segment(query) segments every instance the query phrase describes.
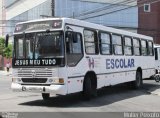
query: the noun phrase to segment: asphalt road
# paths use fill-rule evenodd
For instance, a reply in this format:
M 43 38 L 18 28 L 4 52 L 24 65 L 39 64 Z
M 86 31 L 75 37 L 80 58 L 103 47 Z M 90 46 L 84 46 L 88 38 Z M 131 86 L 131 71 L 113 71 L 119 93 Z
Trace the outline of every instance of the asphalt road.
M 75 94 L 64 96 L 57 96 L 53 95 L 49 101 L 43 101 L 43 100 L 40 94 L 34 93 L 18 93 L 12 92 L 11 88 L 10 87 L 11 82 L 11 78 L 10 76 L 6 76 L 1 74 L 0 77 L 0 112 L 142 112 L 140 111 L 147 112 L 160 112 L 160 83 L 156 83 L 155 81 L 146 80 L 145 79 L 143 88 L 139 90 L 133 90 L 124 85 L 120 85 L 112 87 L 108 87 L 98 90 L 98 97 L 92 99 L 92 100 L 88 101 L 84 101 L 81 95 L 82 94 Z

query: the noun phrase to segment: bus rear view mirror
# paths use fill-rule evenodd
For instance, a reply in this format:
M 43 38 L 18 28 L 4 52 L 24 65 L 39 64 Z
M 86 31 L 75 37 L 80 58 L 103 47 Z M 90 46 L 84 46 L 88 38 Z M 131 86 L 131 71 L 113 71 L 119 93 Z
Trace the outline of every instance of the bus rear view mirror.
M 7 33 L 5 41 L 5 47 L 8 47 L 9 35 Z

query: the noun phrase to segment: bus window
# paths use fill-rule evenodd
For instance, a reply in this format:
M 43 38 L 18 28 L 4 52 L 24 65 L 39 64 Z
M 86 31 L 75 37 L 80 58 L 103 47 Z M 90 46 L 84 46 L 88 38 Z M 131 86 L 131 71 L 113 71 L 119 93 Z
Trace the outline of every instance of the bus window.
M 112 35 L 112 42 L 114 53 L 114 54 L 118 55 L 122 55 L 123 54 L 122 45 L 122 37 L 119 35 Z
M 154 55 L 153 50 L 153 42 L 149 41 L 148 42 L 148 55 L 153 56 Z
M 147 54 L 147 41 L 143 40 L 141 40 L 141 47 L 142 55 L 146 56 Z
M 84 30 L 84 35 L 85 45 L 85 49 L 87 54 L 98 54 L 98 47 L 97 32 L 96 31 L 86 30 Z
M 18 35 L 20 36 L 16 36 L 15 38 L 15 42 L 16 48 L 15 46 L 16 50 L 16 57 L 17 59 L 21 59 L 25 57 L 25 49 L 23 48 L 25 48 L 24 44 L 24 40 L 23 35 Z
M 111 54 L 111 47 L 110 34 L 106 33 L 100 33 L 100 46 L 101 54 Z
M 25 50 L 26 54 L 26 58 L 33 59 L 34 45 L 33 47 L 34 37 L 35 39 L 34 34 L 26 34 L 26 52 Z
M 68 32 L 70 31 L 66 32 L 66 44 L 67 58 L 67 64 L 70 66 L 75 66 L 83 56 L 82 39 L 82 35 L 79 33 L 75 33 L 74 31 L 74 37 L 73 36 L 73 32 Z M 74 40 L 75 40 L 77 41 L 75 42 Z M 75 38 L 77 39 L 73 39 Z
M 58 32 L 42 33 L 37 33 L 35 45 L 35 56 L 36 60 L 38 58 L 51 58 L 61 56 L 63 56 L 63 47 L 62 32 L 60 32 L 56 31 Z
M 132 48 L 132 39 L 129 37 L 124 37 L 125 44 L 124 49 L 125 56 L 126 55 L 132 55 L 132 51 L 133 53 Z
M 139 39 L 135 39 L 134 37 L 133 42 L 134 55 L 138 56 L 141 55 L 140 48 L 141 47 L 140 44 L 140 40 Z

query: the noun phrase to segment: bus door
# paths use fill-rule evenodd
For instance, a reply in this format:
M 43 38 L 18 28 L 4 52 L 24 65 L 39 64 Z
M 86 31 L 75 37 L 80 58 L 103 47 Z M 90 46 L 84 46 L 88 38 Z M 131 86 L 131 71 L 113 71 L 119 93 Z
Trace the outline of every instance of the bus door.
M 82 89 L 82 84 L 81 82 L 84 77 L 83 77 L 85 69 L 85 64 L 83 64 L 83 44 L 82 40 L 83 28 L 74 26 L 67 25 L 66 28 L 65 36 L 66 52 L 67 71 L 68 77 L 68 93 L 78 92 L 79 91 Z

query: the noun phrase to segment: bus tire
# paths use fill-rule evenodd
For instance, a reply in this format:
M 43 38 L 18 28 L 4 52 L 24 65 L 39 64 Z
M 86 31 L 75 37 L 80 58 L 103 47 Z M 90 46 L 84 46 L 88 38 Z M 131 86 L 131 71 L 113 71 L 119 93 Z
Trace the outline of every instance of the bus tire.
M 143 83 L 142 76 L 141 72 L 137 71 L 136 74 L 136 79 L 137 80 L 133 81 L 133 87 L 134 89 L 138 89 L 142 87 Z
M 92 96 L 92 89 L 91 80 L 89 76 L 87 76 L 84 81 L 83 92 L 83 96 L 85 100 L 90 100 Z
M 48 100 L 50 98 L 50 94 L 48 93 L 42 93 L 42 96 L 43 100 Z
M 88 75 L 87 75 L 84 80 L 83 87 L 83 96 L 85 100 L 90 100 L 92 96 L 93 97 L 96 97 L 97 95 L 97 87 L 96 78 L 94 76 Z

